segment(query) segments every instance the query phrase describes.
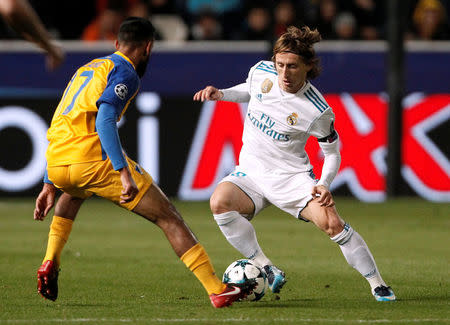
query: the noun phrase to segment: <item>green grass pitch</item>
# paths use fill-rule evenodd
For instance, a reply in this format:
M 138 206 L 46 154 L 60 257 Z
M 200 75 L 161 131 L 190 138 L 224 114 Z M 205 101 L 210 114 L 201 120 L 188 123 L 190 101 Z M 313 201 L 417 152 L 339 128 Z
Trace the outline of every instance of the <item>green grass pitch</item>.
M 45 301 L 36 292 L 36 273 L 44 254 L 51 215 L 43 222 L 32 221 L 33 199 L 0 199 L 0 324 L 277 324 L 450 324 L 450 235 L 450 205 L 426 202 L 418 199 L 401 199 L 378 204 L 368 204 L 349 199 L 337 198 L 339 212 L 364 238 L 370 247 L 385 280 L 395 291 L 399 301 L 386 303 L 376 302 L 370 294 L 367 282 L 346 263 L 338 247 L 311 224 L 299 221 L 272 207 L 267 209 L 253 220 L 260 244 L 272 261 L 286 272 L 288 281 L 279 296 L 269 293 L 260 301 L 235 303 L 232 307 L 218 310 L 212 308 L 203 287 L 176 256 L 160 230 L 145 220 L 100 199 L 89 199 L 82 207 L 62 256 L 59 299 L 55 302 Z M 232 261 L 242 257 L 225 240 L 210 214 L 207 202 L 175 202 L 176 206 L 208 252 L 219 276 Z

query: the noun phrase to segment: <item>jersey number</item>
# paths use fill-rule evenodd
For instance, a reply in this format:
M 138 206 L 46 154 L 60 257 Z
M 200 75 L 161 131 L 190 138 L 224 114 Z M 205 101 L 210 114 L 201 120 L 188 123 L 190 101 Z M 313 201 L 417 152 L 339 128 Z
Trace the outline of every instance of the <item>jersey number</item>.
M 65 109 L 62 114 L 63 115 L 65 115 L 69 113 L 73 108 L 76 100 L 78 96 L 83 89 L 89 82 L 92 78 L 94 73 L 94 71 L 90 70 L 92 71 L 85 71 L 80 74 L 80 77 L 84 77 L 86 78 L 83 83 L 73 97 L 72 101 Z M 68 88 L 67 93 L 69 90 Z

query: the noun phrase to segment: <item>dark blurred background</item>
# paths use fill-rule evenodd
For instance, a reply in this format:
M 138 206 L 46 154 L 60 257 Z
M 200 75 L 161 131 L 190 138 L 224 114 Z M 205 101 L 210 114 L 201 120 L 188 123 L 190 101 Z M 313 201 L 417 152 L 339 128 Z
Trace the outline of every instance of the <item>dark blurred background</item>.
M 62 40 L 83 40 L 90 41 L 114 39 L 121 21 L 128 16 L 148 17 L 156 24 L 159 40 L 273 40 L 283 33 L 289 25 L 317 27 L 324 40 L 386 40 L 387 20 L 386 10 L 387 0 L 282 0 L 274 1 L 260 0 L 256 1 L 244 0 L 88 0 L 71 1 L 30 0 L 30 2 L 54 38 Z M 406 40 L 449 40 L 449 18 L 450 8 L 448 0 L 402 0 L 402 9 L 407 16 L 407 24 L 404 28 Z M 0 39 L 13 39 L 18 36 L 1 21 L 0 26 Z

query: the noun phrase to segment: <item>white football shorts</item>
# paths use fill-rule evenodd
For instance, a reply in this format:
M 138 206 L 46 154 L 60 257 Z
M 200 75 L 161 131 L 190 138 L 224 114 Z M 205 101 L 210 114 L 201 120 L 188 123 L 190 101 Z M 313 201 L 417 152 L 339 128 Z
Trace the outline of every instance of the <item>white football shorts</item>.
M 248 175 L 245 170 L 236 165 L 235 170 L 218 183 L 231 182 L 237 186 L 248 195 L 255 205 L 255 210 L 253 216 L 248 216 L 250 219 L 266 207 L 272 204 L 295 217 L 302 220 L 307 221 L 300 216 L 300 213 L 309 201 L 313 199 L 311 192 L 317 181 L 312 171 L 293 174 L 287 174 L 283 175 L 275 174 Z

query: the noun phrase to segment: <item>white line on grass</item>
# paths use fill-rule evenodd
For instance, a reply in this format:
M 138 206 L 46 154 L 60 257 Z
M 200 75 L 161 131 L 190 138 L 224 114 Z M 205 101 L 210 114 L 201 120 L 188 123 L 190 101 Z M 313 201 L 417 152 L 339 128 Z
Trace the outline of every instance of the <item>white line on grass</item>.
M 125 318 L 121 319 L 105 318 L 75 318 L 73 319 L 52 319 L 34 320 L 16 319 L 0 320 L 0 323 L 36 323 L 40 322 L 55 323 L 91 322 L 105 322 L 132 323 L 137 322 L 160 323 L 195 322 L 205 323 L 212 322 L 217 323 L 250 321 L 259 323 L 274 322 L 310 323 L 320 322 L 339 323 L 361 323 L 365 324 L 392 323 L 418 323 L 422 322 L 437 323 L 449 323 L 450 319 L 438 319 L 434 318 L 416 319 L 375 319 L 371 320 L 357 319 L 321 319 L 299 318 L 278 318 L 272 319 L 228 318 L 224 319 L 194 318 L 182 318 L 166 319 L 162 318 L 146 319 L 131 319 Z

